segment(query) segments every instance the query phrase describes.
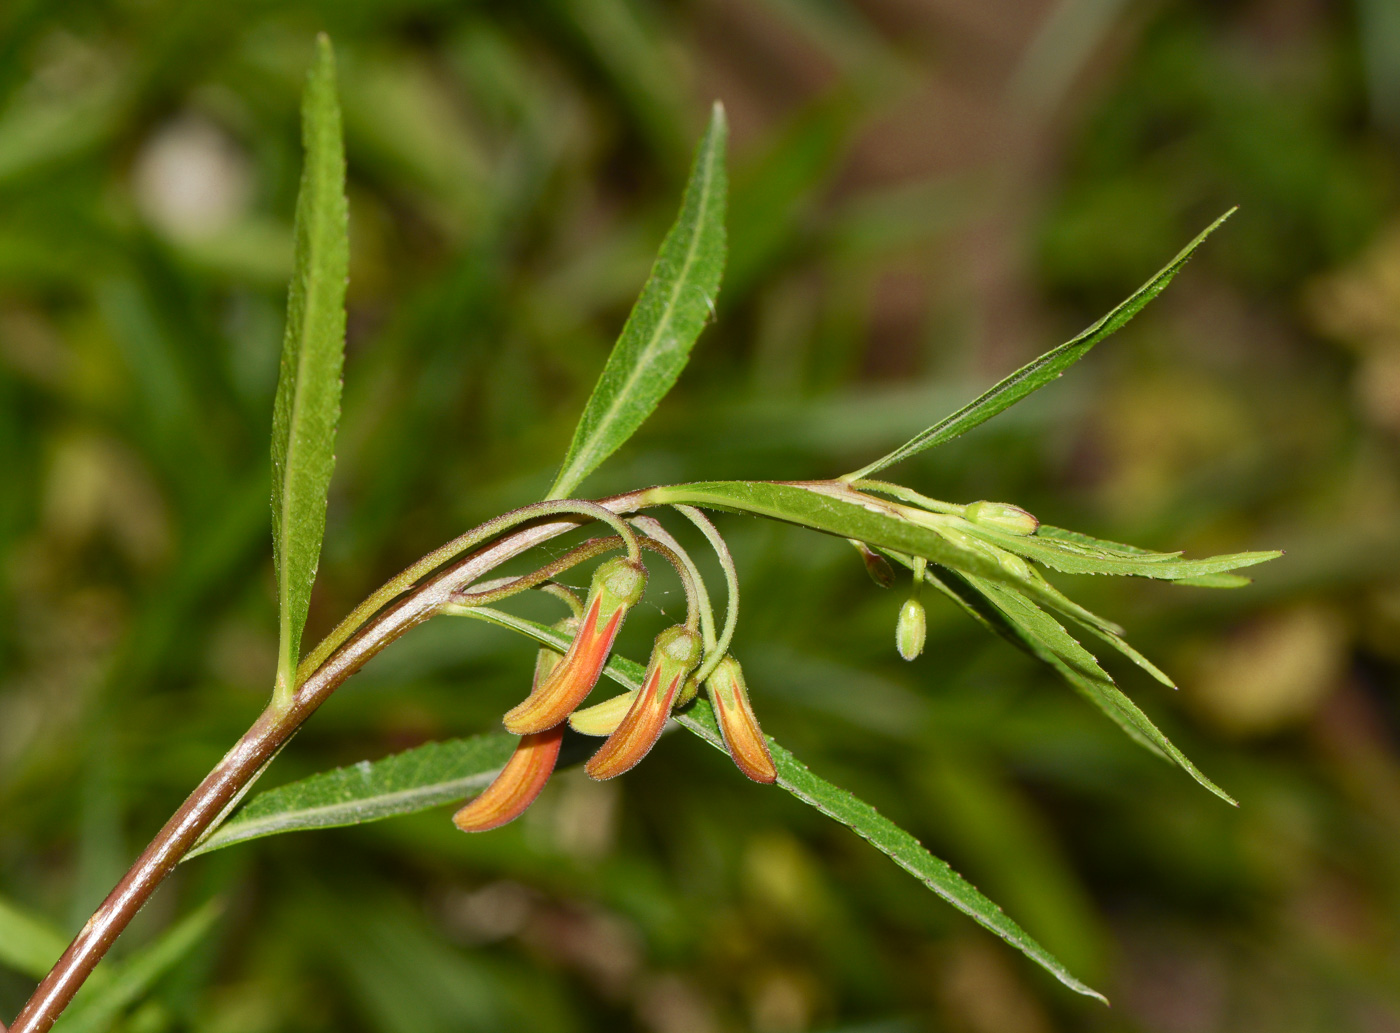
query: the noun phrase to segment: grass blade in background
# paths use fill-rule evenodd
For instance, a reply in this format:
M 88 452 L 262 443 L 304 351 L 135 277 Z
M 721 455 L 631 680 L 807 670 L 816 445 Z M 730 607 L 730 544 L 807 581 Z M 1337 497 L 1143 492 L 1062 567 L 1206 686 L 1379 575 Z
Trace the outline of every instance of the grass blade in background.
M 318 774 L 259 794 L 185 859 L 237 843 L 290 831 L 347 826 L 418 811 L 461 799 L 486 786 L 509 758 L 518 741 L 516 737 L 502 732 L 439 743 L 432 743 L 378 760 Z
M 697 152 L 678 218 L 663 242 L 655 264 L 586 405 L 560 471 L 547 498 L 568 498 L 581 482 L 638 429 L 677 380 L 714 305 L 724 268 L 726 243 L 724 223 L 727 187 L 725 164 L 727 125 L 723 109 L 717 102 Z
M 325 525 L 326 501 L 334 459 L 334 441 L 339 409 L 344 348 L 348 249 L 344 153 L 332 47 L 325 35 L 318 38 L 316 55 L 303 98 L 304 168 L 295 216 L 295 268 L 289 291 L 287 321 L 274 409 L 272 436 L 273 484 L 273 533 L 280 616 L 276 698 L 285 703 L 290 697 Z
M 259 795 L 195 853 L 206 852 L 256 837 L 305 829 L 360 823 L 421 810 L 463 798 L 471 788 L 484 785 L 509 756 L 516 737 L 498 734 L 420 747 L 398 755 L 315 776 Z M 1072 976 L 1063 965 L 945 862 L 931 854 L 912 836 L 860 799 L 816 776 L 770 737 L 768 741 L 778 773 L 778 784 L 799 799 L 851 829 L 921 881 L 929 889 L 1022 952 L 1074 991 L 1104 1001 L 1104 997 Z M 461 607 L 453 612 L 493 623 L 525 635 L 542 644 L 564 650 L 570 639 L 543 625 L 493 609 Z M 703 698 L 675 717 L 678 723 L 722 751 L 725 747 L 709 704 Z M 638 688 L 644 676 L 644 666 L 614 655 L 605 669 L 609 678 L 630 691 Z
M 1232 209 L 1221 216 L 1194 239 L 1165 267 L 1127 299 L 1076 337 L 1044 354 L 1006 378 L 978 398 L 881 458 L 842 478 L 848 481 L 869 477 L 878 471 L 927 449 L 958 437 L 1059 377 L 1063 371 L 1084 357 L 1092 347 L 1127 323 L 1166 287 L 1204 240 L 1234 213 Z
M 55 1033 L 105 1033 L 121 1013 L 142 999 L 159 979 L 180 963 L 211 929 L 222 910 L 217 901 L 211 901 L 172 927 L 153 943 L 124 962 L 110 981 L 98 987 L 90 984 L 54 1027 Z
M 43 919 L 22 910 L 0 897 L 0 964 L 37 979 L 42 978 L 62 954 L 69 940 Z

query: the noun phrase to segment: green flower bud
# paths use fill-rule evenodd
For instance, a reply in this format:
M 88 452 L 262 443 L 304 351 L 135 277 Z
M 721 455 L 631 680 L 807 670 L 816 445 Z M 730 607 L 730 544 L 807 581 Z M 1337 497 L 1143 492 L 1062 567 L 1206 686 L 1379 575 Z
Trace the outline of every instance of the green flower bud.
M 1000 558 L 1000 565 L 1005 571 L 1022 580 L 1029 580 L 1031 576 L 1031 569 L 1024 559 L 1008 552 L 1003 554 Z
M 920 600 L 912 596 L 904 602 L 898 617 L 896 633 L 896 643 L 899 654 L 907 661 L 912 661 L 923 652 L 926 638 L 926 611 Z
M 699 685 L 693 677 L 688 679 L 683 685 L 673 705 L 673 709 L 678 709 L 683 707 L 690 703 L 698 695 L 699 689 Z
M 1026 510 L 1011 504 L 992 502 L 983 500 L 966 505 L 963 515 L 969 522 L 1017 536 L 1027 536 L 1035 533 L 1039 525 L 1038 519 Z

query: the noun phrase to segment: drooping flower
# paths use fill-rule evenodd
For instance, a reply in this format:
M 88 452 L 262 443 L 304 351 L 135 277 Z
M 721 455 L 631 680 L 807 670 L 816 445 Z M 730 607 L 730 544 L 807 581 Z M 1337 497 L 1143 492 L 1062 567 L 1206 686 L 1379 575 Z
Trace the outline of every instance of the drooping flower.
M 590 776 L 600 780 L 615 777 L 636 765 L 653 747 L 688 676 L 700 661 L 703 649 L 700 635 L 684 626 L 678 625 L 662 631 L 656 638 L 643 681 L 626 714 L 602 746 L 586 764 L 585 769 Z
M 510 823 L 532 804 L 544 787 L 555 767 L 564 733 L 564 725 L 559 725 L 554 728 L 522 737 L 511 757 L 490 785 L 479 795 L 456 812 L 453 820 L 459 829 L 469 832 L 485 831 Z
M 543 731 L 561 724 L 592 690 L 605 666 L 616 635 L 628 610 L 640 599 L 646 584 L 646 570 L 640 563 L 619 557 L 607 561 L 599 566 L 593 577 L 581 625 L 562 661 L 535 687 L 528 698 L 505 715 L 504 727 L 514 734 L 526 734 Z
M 554 770 L 563 738 L 563 724 L 552 729 L 523 736 L 511 757 L 489 786 L 454 815 L 454 823 L 464 831 L 473 832 L 494 829 L 515 819 L 536 800 Z M 541 648 L 537 653 L 532 689 L 537 689 L 564 659 L 564 655 L 551 648 Z M 565 633 L 577 632 L 580 621 L 571 616 L 556 624 L 555 629 Z
M 770 784 L 776 780 L 777 774 L 770 752 L 752 709 L 741 667 L 733 657 L 725 656 L 705 683 L 726 748 L 741 771 L 753 781 Z

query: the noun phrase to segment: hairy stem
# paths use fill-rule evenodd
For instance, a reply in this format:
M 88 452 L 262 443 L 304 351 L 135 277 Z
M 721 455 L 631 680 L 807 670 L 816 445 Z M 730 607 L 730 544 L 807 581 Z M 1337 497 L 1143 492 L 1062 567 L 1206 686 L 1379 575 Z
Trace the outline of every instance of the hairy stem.
M 354 612 L 359 621 L 347 631 L 344 623 L 312 654 L 319 662 L 303 676 L 287 708 L 270 706 L 183 803 L 84 926 L 17 1016 L 7 1033 L 46 1033 L 127 925 L 186 854 L 216 824 L 282 745 L 348 677 L 398 636 L 442 610 L 454 594 L 504 562 L 541 543 L 578 527 L 584 519 L 602 519 L 618 528 L 630 550 L 635 539 L 616 515 L 635 511 L 641 495 L 633 493 L 591 503 L 568 503 L 535 508 L 522 518 L 521 511 L 496 519 L 432 554 L 381 589 Z M 542 518 L 463 558 L 420 585 L 413 583 L 468 547 L 459 542 L 478 543 L 532 518 Z

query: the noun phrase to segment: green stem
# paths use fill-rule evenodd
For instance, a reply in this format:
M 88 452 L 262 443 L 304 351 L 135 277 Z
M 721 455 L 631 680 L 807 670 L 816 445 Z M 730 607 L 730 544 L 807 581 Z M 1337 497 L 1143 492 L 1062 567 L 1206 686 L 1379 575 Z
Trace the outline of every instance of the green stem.
M 739 606 L 739 584 L 736 565 L 725 541 L 711 521 L 696 507 L 681 504 L 674 507 L 702 532 L 713 547 L 725 577 L 727 590 L 725 623 L 717 641 L 711 646 L 707 641 L 707 653 L 695 676 L 696 683 L 702 683 L 710 675 L 729 650 L 737 625 Z
M 553 516 L 571 516 L 599 520 L 612 526 L 626 544 L 629 558 L 640 561 L 640 552 L 635 535 L 617 513 L 595 502 L 576 500 L 556 500 L 532 504 L 499 516 L 458 537 L 425 556 L 380 587 L 351 612 L 300 664 L 297 671 L 298 686 L 317 669 L 369 619 L 392 600 L 405 592 L 423 577 L 470 549 L 483 544 L 524 523 Z M 634 500 L 636 496 L 622 496 L 618 499 Z

